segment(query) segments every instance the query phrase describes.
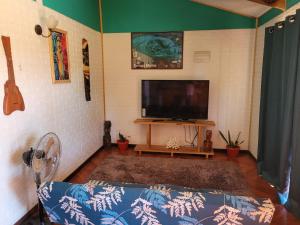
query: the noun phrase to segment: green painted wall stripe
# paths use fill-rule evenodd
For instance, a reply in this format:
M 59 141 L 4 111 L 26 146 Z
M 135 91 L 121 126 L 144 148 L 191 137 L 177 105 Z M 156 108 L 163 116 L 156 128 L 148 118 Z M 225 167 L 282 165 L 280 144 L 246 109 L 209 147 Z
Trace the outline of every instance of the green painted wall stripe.
M 289 8 L 298 3 L 299 1 L 300 3 L 300 0 L 287 0 L 287 8 Z
M 104 32 L 108 33 L 129 32 L 174 31 L 197 30 L 235 29 L 242 29 L 255 28 L 255 19 L 242 16 L 207 6 L 201 5 L 188 0 L 103 0 L 103 24 Z
M 251 18 L 245 17 L 211 7 L 192 2 L 188 0 L 124 0 L 103 0 L 104 19 L 104 32 L 111 33 L 121 32 L 148 31 L 168 31 L 191 30 L 204 30 L 227 29 L 242 29 L 255 27 L 255 20 Z M 44 5 L 65 15 L 97 31 L 100 31 L 99 10 L 99 0 L 65 0 L 61 1 L 53 0 L 43 0 Z M 259 18 L 259 27 L 282 13 L 281 10 L 272 8 Z M 300 2 L 300 0 L 287 0 L 287 9 Z
M 266 23 L 282 13 L 282 11 L 278 9 L 273 8 L 271 9 L 264 14 L 259 18 L 259 26 L 260 26 Z M 287 9 L 291 8 L 293 6 L 299 2 L 300 2 L 300 0 L 287 0 Z
M 259 17 L 258 21 L 258 25 L 260 26 L 266 23 L 271 20 L 275 17 L 281 14 L 282 12 L 283 11 L 278 9 L 272 8 L 260 17 Z
M 65 0 L 61 1 L 55 0 L 43 0 L 43 4 L 48 7 L 69 17 L 97 31 L 101 30 L 100 29 L 99 4 L 98 0 Z

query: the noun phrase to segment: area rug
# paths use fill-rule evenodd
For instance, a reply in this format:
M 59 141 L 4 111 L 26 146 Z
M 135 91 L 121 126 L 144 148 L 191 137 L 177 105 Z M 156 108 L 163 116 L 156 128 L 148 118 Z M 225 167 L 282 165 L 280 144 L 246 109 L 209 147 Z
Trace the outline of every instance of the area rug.
M 156 184 L 168 184 L 200 189 L 207 189 L 220 190 L 237 195 L 248 195 L 250 192 L 247 187 L 247 183 L 244 177 L 241 173 L 238 165 L 231 161 L 206 160 L 202 159 L 161 158 L 137 156 L 115 155 L 110 155 L 92 172 L 89 178 L 91 180 L 96 180 L 116 182 L 136 183 L 149 185 Z

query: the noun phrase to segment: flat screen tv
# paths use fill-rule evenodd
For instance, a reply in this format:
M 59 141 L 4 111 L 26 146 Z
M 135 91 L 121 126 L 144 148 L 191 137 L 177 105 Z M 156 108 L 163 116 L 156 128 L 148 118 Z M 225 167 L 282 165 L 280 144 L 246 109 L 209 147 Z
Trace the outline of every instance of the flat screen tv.
M 208 117 L 209 80 L 142 80 L 142 117 L 155 118 L 162 118 L 181 119 L 185 120 L 192 119 L 207 119 Z

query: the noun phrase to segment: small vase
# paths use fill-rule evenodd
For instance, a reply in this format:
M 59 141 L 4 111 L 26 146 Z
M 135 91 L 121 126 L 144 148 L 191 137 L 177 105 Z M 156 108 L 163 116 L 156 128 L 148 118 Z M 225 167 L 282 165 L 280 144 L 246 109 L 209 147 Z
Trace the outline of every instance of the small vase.
M 124 141 L 117 140 L 117 142 L 120 154 L 121 153 L 125 153 L 127 151 L 129 142 L 128 140 Z
M 240 147 L 231 147 L 227 146 L 227 156 L 230 158 L 234 158 L 238 156 L 240 149 Z

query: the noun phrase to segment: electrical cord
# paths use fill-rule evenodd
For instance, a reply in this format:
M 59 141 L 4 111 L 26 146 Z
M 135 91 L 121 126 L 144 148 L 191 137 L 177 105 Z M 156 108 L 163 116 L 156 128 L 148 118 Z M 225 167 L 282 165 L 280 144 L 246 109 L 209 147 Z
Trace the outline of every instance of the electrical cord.
M 192 140 L 191 142 L 191 130 L 189 125 L 189 140 L 187 140 L 187 137 L 186 126 L 184 126 L 185 138 L 185 142 L 192 146 L 193 148 L 195 145 L 194 143 L 198 135 L 198 130 L 196 126 L 194 127 L 195 129 L 195 135 L 193 139 Z
M 195 133 L 196 133 L 192 142 L 192 145 L 194 148 L 195 144 L 194 143 L 198 135 L 200 135 L 202 134 L 199 134 L 197 127 L 195 125 L 194 129 L 195 127 Z

